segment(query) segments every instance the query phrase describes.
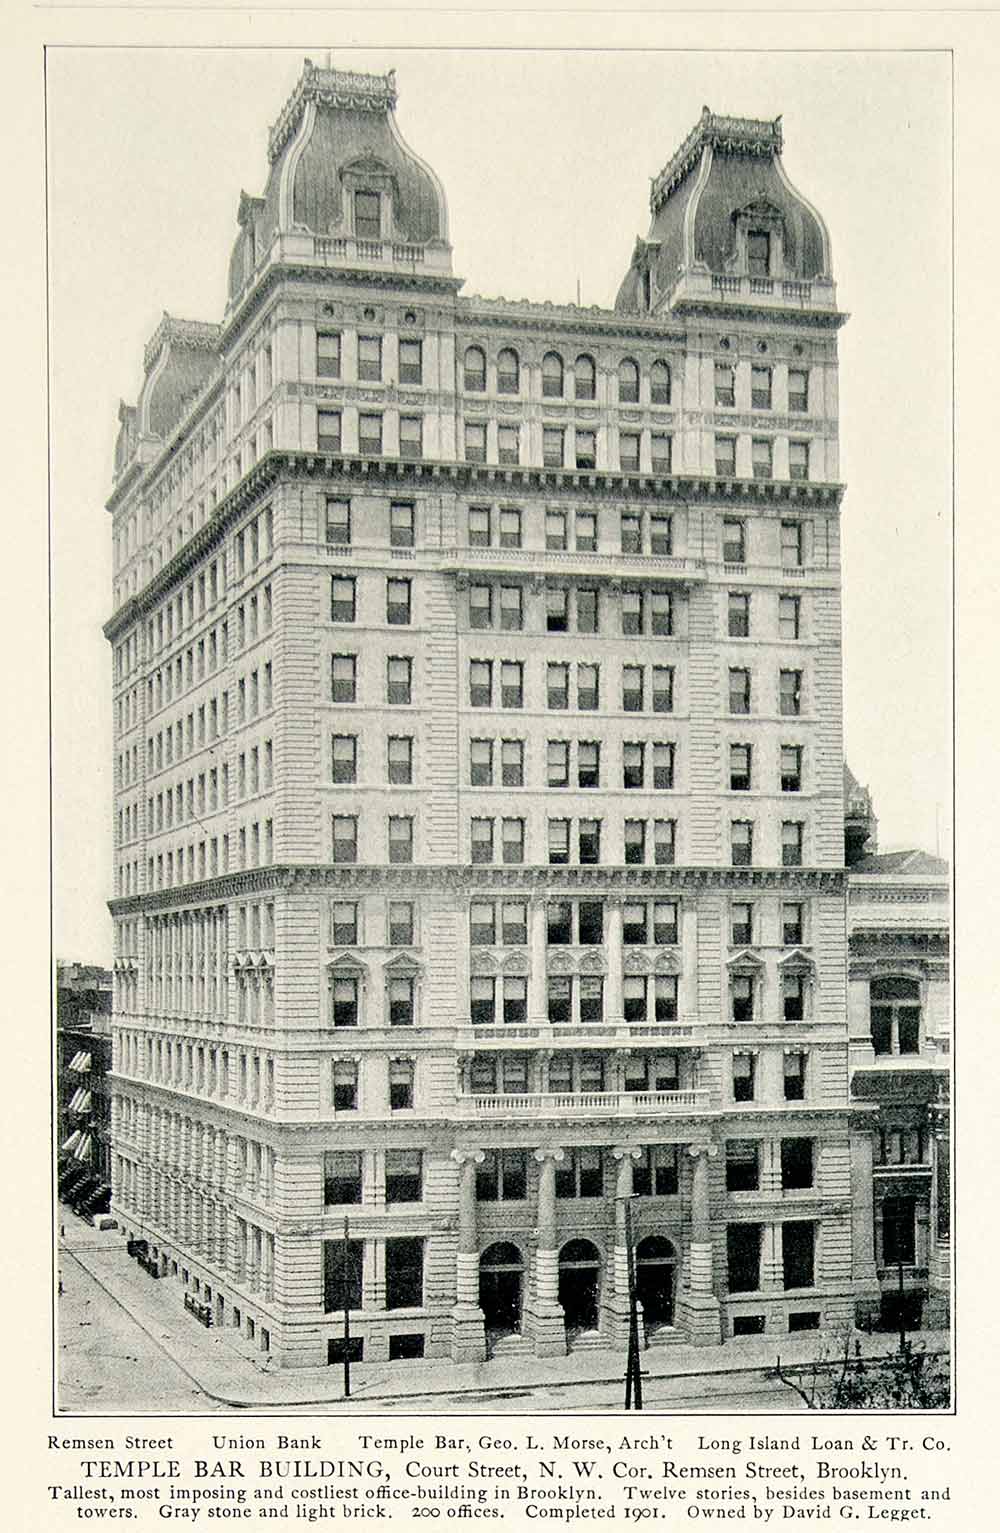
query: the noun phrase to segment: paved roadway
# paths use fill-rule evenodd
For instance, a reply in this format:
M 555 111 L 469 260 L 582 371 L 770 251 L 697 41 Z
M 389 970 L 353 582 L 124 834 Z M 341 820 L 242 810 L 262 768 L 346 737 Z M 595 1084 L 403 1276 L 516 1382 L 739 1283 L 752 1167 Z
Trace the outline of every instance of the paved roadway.
M 61 1412 L 111 1415 L 236 1413 L 204 1394 L 73 1257 L 71 1249 L 59 1248 L 59 1274 L 63 1289 L 58 1301 L 59 1404 Z M 621 1409 L 624 1387 L 618 1383 L 509 1389 L 495 1394 L 408 1396 L 397 1405 L 383 1400 L 371 1404 L 376 1414 L 425 1413 L 469 1414 L 558 1413 Z M 650 1411 L 778 1411 L 802 1408 L 799 1398 L 779 1384 L 751 1375 L 697 1382 L 690 1378 L 644 1380 L 644 1407 Z M 333 1401 L 326 1409 L 307 1406 L 282 1408 L 276 1415 L 343 1415 L 345 1407 Z M 364 1368 L 355 1370 L 351 1410 L 365 1412 Z

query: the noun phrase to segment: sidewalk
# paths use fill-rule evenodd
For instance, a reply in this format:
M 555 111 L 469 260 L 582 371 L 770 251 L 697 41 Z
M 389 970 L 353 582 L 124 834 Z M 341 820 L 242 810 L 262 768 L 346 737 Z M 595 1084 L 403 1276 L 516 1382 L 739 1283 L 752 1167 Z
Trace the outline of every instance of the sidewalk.
M 342 1401 L 342 1371 L 338 1366 L 282 1371 L 269 1369 L 259 1353 L 243 1355 L 235 1333 L 202 1328 L 184 1308 L 182 1290 L 174 1281 L 153 1281 L 127 1254 L 120 1231 L 99 1231 L 67 1211 L 59 1210 L 64 1231 L 59 1241 L 61 1258 L 78 1262 L 192 1381 L 207 1396 L 235 1408 L 263 1409 L 313 1405 L 329 1409 L 362 1411 L 391 1401 L 398 1408 L 408 1394 L 418 1398 L 440 1396 L 442 1411 L 450 1406 L 524 1397 L 548 1386 L 557 1388 L 621 1382 L 624 1360 L 620 1352 L 593 1348 L 558 1358 L 504 1357 L 482 1363 L 455 1363 L 449 1359 L 388 1363 L 352 1364 L 352 1400 Z M 779 1350 L 783 1364 L 812 1362 L 818 1349 L 815 1331 L 780 1337 L 743 1337 L 709 1348 L 678 1344 L 647 1349 L 642 1355 L 643 1377 L 663 1379 L 694 1377 L 723 1380 L 772 1370 Z M 863 1356 L 876 1356 L 896 1350 L 895 1335 L 860 1336 Z M 946 1332 L 913 1333 L 932 1352 L 948 1352 L 949 1340 Z

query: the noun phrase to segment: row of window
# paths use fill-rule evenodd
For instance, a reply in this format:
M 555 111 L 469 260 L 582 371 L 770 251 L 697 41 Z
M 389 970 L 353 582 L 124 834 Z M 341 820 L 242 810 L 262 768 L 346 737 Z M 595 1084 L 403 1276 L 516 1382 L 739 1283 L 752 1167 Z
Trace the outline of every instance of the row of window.
M 227 734 L 231 723 L 240 726 L 269 711 L 273 704 L 273 663 L 267 660 L 262 666 L 256 667 L 244 677 L 240 677 L 230 689 L 208 698 L 196 708 L 149 736 L 146 743 L 148 773 L 158 772 Z M 233 719 L 229 718 L 232 704 Z
M 546 978 L 546 1020 L 552 1026 L 599 1024 L 605 1022 L 606 986 L 602 976 L 556 976 Z M 472 1026 L 521 1025 L 526 1021 L 527 978 L 519 975 L 475 975 L 470 981 L 470 1018 Z M 678 976 L 674 974 L 652 975 L 625 975 L 622 982 L 623 1020 L 633 1024 L 672 1022 L 678 1020 Z M 735 974 L 730 977 L 730 1017 L 733 1022 L 757 1021 L 762 1013 L 760 980 L 755 975 Z M 784 1021 L 805 1021 L 808 983 L 805 973 L 794 972 L 781 975 L 779 1009 Z
M 653 510 L 629 509 L 614 514 L 618 519 L 617 547 L 623 553 L 673 554 L 673 515 L 658 508 Z M 468 547 L 496 547 L 514 549 L 524 546 L 524 513 L 519 507 L 475 505 L 469 507 L 467 519 Z M 549 551 L 594 552 L 598 550 L 601 526 L 598 511 L 582 508 L 573 512 L 550 507 L 544 514 L 544 547 Z M 745 518 L 727 517 L 723 519 L 721 551 L 725 563 L 739 564 L 747 562 L 748 526 Z M 797 568 L 804 564 L 805 528 L 801 520 L 789 518 L 780 522 L 780 552 L 782 567 Z

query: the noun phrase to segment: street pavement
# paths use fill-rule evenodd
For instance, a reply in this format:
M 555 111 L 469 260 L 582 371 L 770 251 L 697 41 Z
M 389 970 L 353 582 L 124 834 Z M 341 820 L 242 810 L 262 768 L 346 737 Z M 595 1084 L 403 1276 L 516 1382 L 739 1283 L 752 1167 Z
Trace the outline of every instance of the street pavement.
M 61 1412 L 105 1414 L 123 1410 L 186 1414 L 237 1408 L 286 1413 L 403 1412 L 422 1409 L 498 1413 L 621 1408 L 624 1358 L 620 1352 L 596 1348 L 549 1360 L 509 1355 L 480 1364 L 416 1359 L 405 1364 L 406 1393 L 402 1395 L 403 1370 L 397 1362 L 352 1365 L 352 1399 L 342 1400 L 342 1371 L 337 1366 L 279 1371 L 231 1330 L 202 1328 L 184 1309 L 182 1287 L 172 1279 L 154 1281 L 129 1257 L 120 1231 L 99 1231 L 64 1210 L 59 1254 L 64 1286 L 58 1321 Z M 646 1349 L 642 1358 L 647 1408 L 663 1410 L 789 1410 L 802 1406 L 797 1397 L 769 1375 L 779 1349 L 783 1364 L 812 1362 L 821 1338 L 807 1332 L 780 1338 L 738 1337 L 721 1346 L 702 1349 L 679 1343 Z M 895 1336 L 860 1337 L 864 1356 L 895 1349 Z M 946 1333 L 924 1333 L 921 1338 L 931 1351 L 948 1351 Z M 88 1337 L 88 1311 L 101 1319 Z

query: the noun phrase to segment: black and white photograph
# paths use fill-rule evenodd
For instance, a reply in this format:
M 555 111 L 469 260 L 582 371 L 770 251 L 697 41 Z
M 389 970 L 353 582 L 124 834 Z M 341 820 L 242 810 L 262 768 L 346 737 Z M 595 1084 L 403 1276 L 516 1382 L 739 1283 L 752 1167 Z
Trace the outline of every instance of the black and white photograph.
M 467 1414 L 481 1419 L 536 1413 L 536 1448 L 562 1417 L 630 1411 L 797 1417 L 745 1423 L 766 1447 L 787 1447 L 811 1412 L 950 1413 L 954 1407 L 952 1028 L 953 76 L 948 50 L 354 47 L 317 24 L 307 47 L 49 47 L 45 72 L 51 558 L 53 901 L 53 1408 L 57 1417 Z M 857 1462 L 862 1422 L 840 1423 L 822 1516 Z M 884 1515 L 911 1498 L 889 1467 L 856 1516 Z M 467 1494 L 430 1462 L 402 1484 Z M 582 1436 L 610 1445 L 600 1418 Z

